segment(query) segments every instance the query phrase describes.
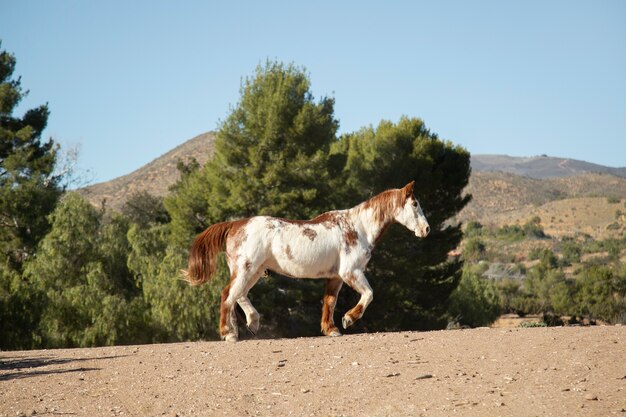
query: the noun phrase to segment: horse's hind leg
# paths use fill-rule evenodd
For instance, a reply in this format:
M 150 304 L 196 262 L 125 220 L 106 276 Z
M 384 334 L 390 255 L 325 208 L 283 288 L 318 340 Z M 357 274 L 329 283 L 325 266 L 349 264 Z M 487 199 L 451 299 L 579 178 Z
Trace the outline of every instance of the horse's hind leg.
M 231 281 L 222 292 L 221 304 L 220 327 L 220 333 L 223 340 L 230 341 L 238 341 L 238 329 L 235 311 L 235 303 L 244 298 L 242 308 L 246 314 L 248 326 L 252 325 L 254 329 L 254 317 L 256 314 L 256 328 L 258 331 L 258 314 L 247 298 L 247 293 L 258 280 L 262 274 L 263 270 L 253 269 L 249 261 L 245 261 L 238 268 L 234 268 L 236 272 L 232 276 Z
M 373 299 L 373 292 L 363 272 L 359 270 L 349 272 L 342 277 L 343 280 L 362 296 L 356 306 L 347 312 L 342 319 L 342 324 L 345 329 L 350 326 L 356 321 L 362 317 L 368 305 Z
M 246 325 L 248 329 L 252 334 L 256 335 L 258 331 L 260 315 L 254 307 L 247 296 L 250 290 L 265 273 L 265 268 L 260 268 L 249 280 L 246 285 L 242 296 L 237 299 L 237 302 L 244 312 L 246 317 Z
M 223 290 L 221 294 L 220 321 L 220 335 L 223 340 L 234 342 L 238 340 L 238 329 L 234 306 L 234 302 L 231 297 L 231 290 L 234 279 L 231 279 L 231 281 Z
M 342 286 L 343 282 L 340 278 L 331 278 L 326 280 L 325 291 L 322 310 L 321 329 L 322 333 L 327 336 L 340 336 L 341 334 L 339 330 L 335 325 L 333 316 L 338 294 Z

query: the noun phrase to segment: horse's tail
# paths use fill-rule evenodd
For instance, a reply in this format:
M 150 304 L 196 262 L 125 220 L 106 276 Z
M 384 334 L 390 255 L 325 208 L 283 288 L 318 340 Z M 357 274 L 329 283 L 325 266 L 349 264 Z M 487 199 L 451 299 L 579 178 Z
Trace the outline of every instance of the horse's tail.
M 223 222 L 209 226 L 205 231 L 198 235 L 191 246 L 188 263 L 188 269 L 181 271 L 185 280 L 194 286 L 203 284 L 211 279 L 215 273 L 217 265 L 217 255 L 221 252 L 225 250 L 226 239 L 233 225 L 233 222 Z

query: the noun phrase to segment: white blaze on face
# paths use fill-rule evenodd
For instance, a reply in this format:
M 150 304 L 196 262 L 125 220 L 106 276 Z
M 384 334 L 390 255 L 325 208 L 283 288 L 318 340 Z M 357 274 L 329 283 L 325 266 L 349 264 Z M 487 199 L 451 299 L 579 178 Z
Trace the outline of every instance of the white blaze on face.
M 401 209 L 396 220 L 410 230 L 414 231 L 415 235 L 418 237 L 425 237 L 429 234 L 430 228 L 421 208 L 415 197 L 410 197 L 406 199 L 404 206 Z

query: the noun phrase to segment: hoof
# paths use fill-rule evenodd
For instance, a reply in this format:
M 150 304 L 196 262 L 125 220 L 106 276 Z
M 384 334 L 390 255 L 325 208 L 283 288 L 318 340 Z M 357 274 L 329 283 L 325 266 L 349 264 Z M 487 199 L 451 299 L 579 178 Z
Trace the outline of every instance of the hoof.
M 258 332 L 259 326 L 259 322 L 254 322 L 249 325 L 246 326 L 248 331 L 253 335 L 256 336 Z
M 342 321 L 342 325 L 344 329 L 346 329 L 354 323 L 354 322 L 351 317 L 350 318 L 347 314 L 343 316 Z
M 343 335 L 337 330 L 334 330 L 332 331 L 328 334 L 328 336 L 333 337 L 338 337 Z
M 223 337 L 223 339 L 224 341 L 229 342 L 237 342 L 238 340 L 238 336 L 233 334 L 229 334 Z

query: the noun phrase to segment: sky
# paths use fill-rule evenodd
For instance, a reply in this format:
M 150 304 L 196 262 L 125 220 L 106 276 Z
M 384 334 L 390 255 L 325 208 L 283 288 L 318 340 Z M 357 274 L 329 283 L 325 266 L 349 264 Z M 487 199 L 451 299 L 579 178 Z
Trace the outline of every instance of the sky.
M 127 174 L 202 132 L 216 130 L 239 100 L 242 80 L 253 75 L 256 67 L 270 59 L 304 67 L 309 75 L 314 98 L 333 97 L 341 133 L 348 133 L 384 120 L 397 121 L 402 115 L 421 118 L 432 132 L 475 153 L 526 156 L 546 155 L 578 159 L 614 167 L 626 166 L 626 1 L 542 1 L 321 1 L 309 2 L 283 1 L 70 1 L 0 0 L 0 47 L 17 56 L 15 76 L 20 76 L 23 88 L 30 91 L 13 114 L 21 116 L 26 110 L 48 102 L 51 113 L 44 137 L 80 152 L 76 169 L 94 184 Z

